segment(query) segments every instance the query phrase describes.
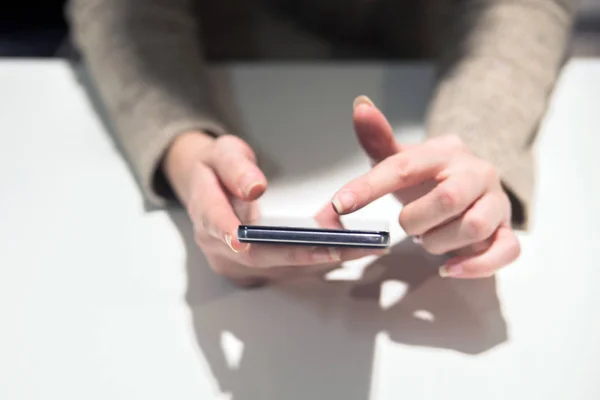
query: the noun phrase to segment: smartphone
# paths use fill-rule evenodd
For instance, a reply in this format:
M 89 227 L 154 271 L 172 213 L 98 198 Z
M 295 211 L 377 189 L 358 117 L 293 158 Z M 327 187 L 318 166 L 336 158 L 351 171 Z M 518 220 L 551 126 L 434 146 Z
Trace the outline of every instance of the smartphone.
M 343 227 L 328 227 L 320 226 L 314 219 L 296 219 L 268 218 L 256 223 L 240 225 L 238 229 L 238 238 L 241 243 L 249 243 L 323 246 L 368 248 L 387 248 L 390 243 L 390 235 L 386 224 L 373 222 L 357 222 L 345 223 Z

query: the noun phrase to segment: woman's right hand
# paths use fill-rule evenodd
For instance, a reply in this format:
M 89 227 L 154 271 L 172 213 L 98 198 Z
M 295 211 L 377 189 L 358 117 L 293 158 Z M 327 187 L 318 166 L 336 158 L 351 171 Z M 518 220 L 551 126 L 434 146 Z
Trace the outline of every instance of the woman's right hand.
M 258 206 L 256 201 L 266 190 L 267 180 L 257 165 L 255 155 L 249 145 L 239 138 L 231 135 L 214 138 L 199 131 L 180 135 L 170 147 L 164 160 L 163 169 L 176 193 L 185 206 L 194 227 L 194 238 L 214 271 L 244 286 L 256 286 L 270 281 L 310 274 L 323 274 L 337 267 L 340 262 L 380 253 L 381 251 L 319 247 L 244 244 L 238 241 L 237 232 L 240 221 L 252 221 L 258 217 Z M 315 218 L 324 226 L 340 225 L 339 218 L 328 203 Z

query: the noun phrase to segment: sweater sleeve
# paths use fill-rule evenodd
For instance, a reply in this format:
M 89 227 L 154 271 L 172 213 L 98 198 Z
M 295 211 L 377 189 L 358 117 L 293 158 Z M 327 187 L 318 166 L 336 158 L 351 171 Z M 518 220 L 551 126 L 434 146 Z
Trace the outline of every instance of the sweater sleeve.
M 169 191 L 160 172 L 160 163 L 167 148 L 177 135 L 185 132 L 203 130 L 217 135 L 224 133 L 225 129 L 210 109 L 206 71 L 202 56 L 191 0 L 71 0 L 67 10 L 71 24 L 73 40 L 82 54 L 84 62 L 114 125 L 117 137 L 148 202 L 157 206 L 163 205 L 169 196 Z
M 439 79 L 430 107 L 428 121 L 428 135 L 435 136 L 451 133 L 459 136 L 476 155 L 491 162 L 499 171 L 505 187 L 513 204 L 513 222 L 517 228 L 526 228 L 531 213 L 534 179 L 534 167 L 532 148 L 537 130 L 546 108 L 549 97 L 564 60 L 574 13 L 576 0 L 465 0 L 457 2 L 461 5 L 453 9 L 450 18 L 453 22 L 447 29 L 442 48 Z

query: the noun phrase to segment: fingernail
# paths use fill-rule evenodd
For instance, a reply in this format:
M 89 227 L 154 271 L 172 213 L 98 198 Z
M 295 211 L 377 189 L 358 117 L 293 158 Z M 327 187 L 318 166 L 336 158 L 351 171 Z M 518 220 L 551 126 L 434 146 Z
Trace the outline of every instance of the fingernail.
M 333 207 L 338 214 L 351 211 L 355 207 L 356 199 L 355 195 L 351 192 L 347 191 L 339 194 L 332 200 Z
M 439 275 L 444 278 L 449 277 L 454 277 L 462 274 L 463 270 L 462 265 L 458 264 L 454 265 L 448 266 L 445 265 L 440 267 L 439 270 Z
M 422 237 L 418 235 L 419 236 L 413 236 L 412 239 L 415 244 L 420 245 L 423 243 Z
M 358 106 L 362 105 L 366 105 L 371 107 L 375 107 L 375 105 L 371 99 L 364 95 L 359 95 L 361 96 L 356 97 L 353 103 L 353 107 L 355 110 Z
M 312 254 L 312 258 L 314 262 L 321 263 L 325 263 L 335 261 L 341 261 L 341 256 L 340 252 L 336 249 L 329 247 L 327 248 L 315 248 Z
M 238 253 L 238 251 L 233 247 L 232 243 L 232 239 L 231 235 L 227 233 L 226 235 L 225 233 L 225 241 L 230 248 L 234 253 Z
M 238 253 L 247 251 L 249 249 L 250 245 L 249 243 L 244 243 L 243 247 L 239 249 L 235 249 L 233 245 L 232 237 L 228 232 L 224 237 L 227 244 L 234 253 Z
M 255 173 L 249 172 L 240 180 L 240 184 L 243 194 L 248 197 L 252 197 L 253 191 L 254 191 L 261 186 L 261 182 L 257 178 Z

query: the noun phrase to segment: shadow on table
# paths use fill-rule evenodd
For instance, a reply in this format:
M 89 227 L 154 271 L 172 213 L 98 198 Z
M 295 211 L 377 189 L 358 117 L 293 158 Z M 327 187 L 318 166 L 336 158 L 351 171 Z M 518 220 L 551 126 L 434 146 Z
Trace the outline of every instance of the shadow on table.
M 191 226 L 184 212 L 172 211 L 170 216 L 186 244 L 188 285 L 186 298 L 190 308 L 197 342 L 222 391 L 231 393 L 233 399 L 304 399 L 308 398 L 369 399 L 376 337 L 384 331 L 392 341 L 408 345 L 447 349 L 469 354 L 481 353 L 507 340 L 507 329 L 497 296 L 494 278 L 474 281 L 441 279 L 436 273 L 440 258 L 428 255 L 407 239 L 395 246 L 390 255 L 380 258 L 366 268 L 362 278 L 357 281 L 327 281 L 315 279 L 300 280 L 262 289 L 241 290 L 213 273 L 193 241 Z M 390 306 L 382 307 L 380 303 L 382 289 L 390 280 L 407 284 L 405 295 Z M 221 343 L 224 338 L 240 342 L 241 354 L 230 355 Z

